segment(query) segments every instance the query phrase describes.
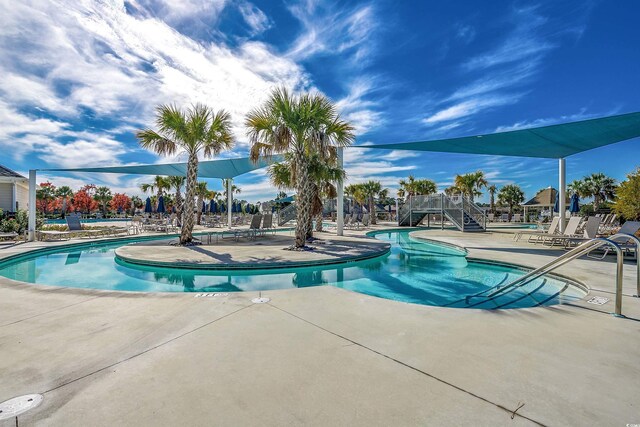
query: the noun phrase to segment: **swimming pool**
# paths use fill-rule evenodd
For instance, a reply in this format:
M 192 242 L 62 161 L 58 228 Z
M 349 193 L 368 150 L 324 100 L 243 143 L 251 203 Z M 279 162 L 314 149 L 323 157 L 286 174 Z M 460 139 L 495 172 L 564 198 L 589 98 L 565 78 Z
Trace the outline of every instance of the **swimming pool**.
M 391 243 L 391 251 L 386 255 L 368 260 L 345 264 L 317 267 L 269 270 L 223 271 L 210 271 L 149 267 L 133 265 L 114 259 L 115 249 L 132 241 L 99 243 L 73 248 L 60 248 L 45 254 L 26 255 L 0 263 L 0 275 L 15 280 L 46 285 L 125 291 L 158 292 L 227 292 L 269 290 L 325 285 L 330 285 L 369 295 L 406 302 L 429 305 L 493 309 L 498 308 L 516 308 L 556 304 L 583 298 L 585 292 L 556 277 L 543 277 L 522 287 L 514 289 L 495 299 L 475 298 L 469 304 L 465 300 L 466 296 L 489 292 L 499 284 L 505 284 L 524 274 L 525 270 L 515 267 L 468 260 L 464 251 L 456 247 L 415 240 L 408 235 L 411 230 L 372 233 L 373 237 Z

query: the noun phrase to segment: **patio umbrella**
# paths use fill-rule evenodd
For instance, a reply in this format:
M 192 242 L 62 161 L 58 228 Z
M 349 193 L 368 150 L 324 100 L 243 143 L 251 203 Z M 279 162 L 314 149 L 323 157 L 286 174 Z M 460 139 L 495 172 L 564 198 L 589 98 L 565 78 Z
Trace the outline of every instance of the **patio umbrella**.
M 580 211 L 579 198 L 578 194 L 574 193 L 571 197 L 569 211 L 572 213 L 576 213 Z
M 225 204 L 221 202 L 219 206 L 219 212 L 221 213 L 225 213 L 226 211 L 226 206 Z
M 206 204 L 204 200 L 202 203 L 202 213 L 206 213 Z
M 160 196 L 158 200 L 157 212 L 160 213 L 165 213 L 166 211 L 164 200 L 163 196 Z
M 209 204 L 210 210 L 209 208 L 210 213 L 218 213 L 218 207 L 216 201 L 212 199 Z
M 147 213 L 152 213 L 153 211 L 151 203 L 151 200 L 148 196 L 145 202 L 145 207 L 144 212 Z
M 555 203 L 554 204 L 553 211 L 557 213 L 559 212 L 559 193 L 556 193 Z
M 234 213 L 237 213 L 237 204 L 236 202 L 232 202 L 231 211 L 232 215 Z
M 271 211 L 272 215 L 274 212 L 275 214 L 276 208 L 275 204 L 274 206 L 271 206 Z

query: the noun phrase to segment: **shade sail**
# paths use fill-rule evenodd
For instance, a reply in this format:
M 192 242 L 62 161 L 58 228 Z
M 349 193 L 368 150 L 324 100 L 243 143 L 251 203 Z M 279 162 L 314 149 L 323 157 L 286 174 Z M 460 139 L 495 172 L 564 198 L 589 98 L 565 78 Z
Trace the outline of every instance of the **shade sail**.
M 631 113 L 594 119 L 534 128 L 480 135 L 446 139 L 399 143 L 358 146 L 360 148 L 369 148 L 479 154 L 559 159 L 588 150 L 630 139 L 640 136 L 640 112 Z
M 202 178 L 211 178 L 230 179 L 248 172 L 265 167 L 271 164 L 283 160 L 282 156 L 274 156 L 270 159 L 261 159 L 254 164 L 249 158 L 240 158 L 206 161 L 199 161 L 198 176 Z M 172 164 L 157 164 L 103 167 L 95 167 L 64 169 L 39 169 L 43 171 L 74 172 L 114 173 L 121 174 L 144 175 L 179 176 L 186 176 L 187 163 L 174 163 Z

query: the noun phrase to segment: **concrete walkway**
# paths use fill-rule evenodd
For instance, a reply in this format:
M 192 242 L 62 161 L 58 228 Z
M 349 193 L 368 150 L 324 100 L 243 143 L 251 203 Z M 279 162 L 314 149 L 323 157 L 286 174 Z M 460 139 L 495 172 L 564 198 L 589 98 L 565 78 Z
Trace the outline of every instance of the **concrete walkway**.
M 421 306 L 372 297 L 329 286 L 262 292 L 272 300 L 267 304 L 251 304 L 252 292 L 196 298 L 191 294 L 155 294 L 123 293 L 28 285 L 0 279 L 0 401 L 28 393 L 45 393 L 43 405 L 20 417 L 20 425 L 110 426 L 117 425 L 382 425 L 622 425 L 640 422 L 639 393 L 640 364 L 640 300 L 629 296 L 635 282 L 634 269 L 626 266 L 624 310 L 629 319 L 611 317 L 609 308 L 586 303 L 518 310 L 489 311 Z M 508 235 L 428 231 L 422 236 L 465 246 L 474 258 L 502 254 L 513 262 L 534 265 L 554 256 L 552 251 L 510 242 Z M 592 289 L 591 295 L 611 295 L 613 263 L 582 259 L 562 273 L 575 276 Z

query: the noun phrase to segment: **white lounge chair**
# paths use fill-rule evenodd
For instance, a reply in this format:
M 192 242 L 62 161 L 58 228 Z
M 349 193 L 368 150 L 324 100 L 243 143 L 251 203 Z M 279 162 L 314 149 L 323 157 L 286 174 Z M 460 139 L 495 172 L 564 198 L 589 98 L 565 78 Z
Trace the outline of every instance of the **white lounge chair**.
M 538 241 L 545 235 L 552 235 L 556 234 L 558 228 L 559 222 L 559 217 L 554 217 L 551 222 L 548 229 L 544 230 L 534 230 L 520 231 L 514 235 L 514 240 L 517 241 L 524 235 L 529 235 L 528 242 L 530 243 L 534 243 Z
M 575 216 L 577 217 L 571 217 L 562 234 L 559 234 L 543 236 L 542 241 L 543 244 L 549 244 L 549 246 L 553 246 L 557 243 L 561 243 L 565 241 L 569 238 L 575 238 L 580 236 L 577 233 L 578 226 L 579 226 L 583 218 Z

